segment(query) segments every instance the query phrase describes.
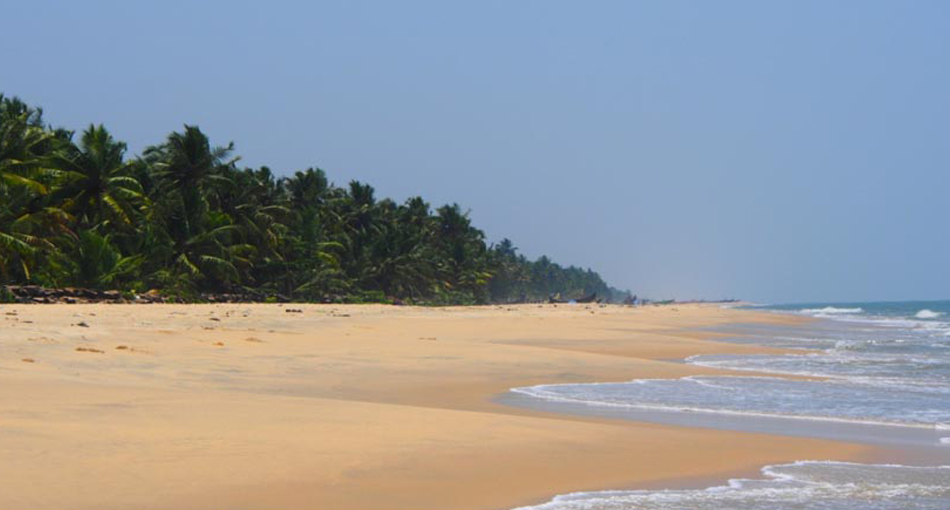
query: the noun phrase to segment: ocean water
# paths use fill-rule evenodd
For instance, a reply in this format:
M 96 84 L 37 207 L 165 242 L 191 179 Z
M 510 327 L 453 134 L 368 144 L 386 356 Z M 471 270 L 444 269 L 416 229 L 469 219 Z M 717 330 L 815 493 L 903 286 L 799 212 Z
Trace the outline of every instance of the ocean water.
M 950 301 L 932 302 L 842 303 L 764 306 L 760 308 L 822 319 L 812 324 L 790 327 L 737 326 L 735 341 L 787 348 L 801 351 L 784 355 L 706 355 L 687 358 L 686 363 L 749 372 L 749 376 L 702 376 L 670 380 L 644 379 L 618 383 L 546 385 L 513 389 L 517 394 L 547 401 L 608 408 L 685 413 L 695 417 L 709 416 L 758 417 L 792 423 L 813 422 L 930 430 L 934 434 L 925 436 L 933 448 L 950 451 Z M 686 491 L 626 491 L 562 496 L 537 509 L 859 509 L 950 509 L 950 467 L 922 467 L 812 462 L 765 467 L 762 480 L 732 480 L 728 486 Z M 804 376 L 808 379 L 787 379 L 788 375 Z
M 916 467 L 892 465 L 875 465 L 829 462 L 808 461 L 763 467 L 761 479 L 732 479 L 727 485 L 693 490 L 631 491 L 610 491 L 579 493 L 558 496 L 549 503 L 517 509 L 522 510 L 803 510 L 829 510 L 848 509 L 877 510 L 946 510 L 950 504 L 950 466 L 932 467 Z

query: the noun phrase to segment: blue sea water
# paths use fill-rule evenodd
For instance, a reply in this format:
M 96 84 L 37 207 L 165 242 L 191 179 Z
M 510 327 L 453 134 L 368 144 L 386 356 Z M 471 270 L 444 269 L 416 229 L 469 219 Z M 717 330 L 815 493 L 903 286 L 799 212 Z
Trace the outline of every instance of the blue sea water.
M 934 431 L 932 448 L 950 450 L 950 301 L 855 303 L 820 303 L 760 306 L 756 308 L 817 318 L 815 323 L 793 327 L 734 326 L 735 341 L 781 347 L 801 351 L 782 355 L 702 355 L 686 359 L 686 363 L 749 372 L 749 376 L 702 376 L 670 380 L 644 379 L 621 383 L 545 385 L 513 389 L 519 394 L 555 402 L 697 414 L 766 417 L 770 419 L 886 425 Z M 728 486 L 688 491 L 625 491 L 562 496 L 535 509 L 774 509 L 950 509 L 950 466 L 921 467 L 813 462 L 764 467 L 762 480 L 732 480 Z M 788 379 L 789 375 L 808 377 Z

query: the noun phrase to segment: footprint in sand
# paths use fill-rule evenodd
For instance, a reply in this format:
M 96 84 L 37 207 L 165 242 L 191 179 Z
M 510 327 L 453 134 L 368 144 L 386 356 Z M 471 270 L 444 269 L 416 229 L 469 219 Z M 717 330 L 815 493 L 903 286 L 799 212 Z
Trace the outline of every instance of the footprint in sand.
M 105 353 L 103 352 L 105 351 L 94 348 L 86 347 L 77 347 L 75 350 L 79 352 L 101 353 Z

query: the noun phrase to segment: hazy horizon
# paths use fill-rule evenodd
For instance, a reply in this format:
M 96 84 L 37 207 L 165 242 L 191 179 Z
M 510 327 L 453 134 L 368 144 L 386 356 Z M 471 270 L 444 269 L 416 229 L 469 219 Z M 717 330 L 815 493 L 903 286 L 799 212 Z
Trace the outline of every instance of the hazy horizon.
M 463 6 L 431 2 L 269 3 L 249 6 L 223 2 L 184 3 L 48 2 L 11 3 L 0 44 L 11 49 L 0 92 L 45 108 L 47 123 L 76 130 L 102 122 L 136 154 L 186 123 L 199 125 L 217 145 L 234 141 L 243 166 L 268 166 L 280 176 L 317 165 L 338 185 L 356 179 L 399 201 L 418 194 L 435 205 L 458 202 L 493 242 L 508 237 L 529 258 L 545 254 L 561 264 L 592 267 L 612 285 L 655 298 L 737 298 L 768 303 L 950 299 L 944 197 L 948 184 L 947 120 L 950 116 L 950 4 L 939 2 L 798 2 L 779 5 L 754 2 L 484 2 Z

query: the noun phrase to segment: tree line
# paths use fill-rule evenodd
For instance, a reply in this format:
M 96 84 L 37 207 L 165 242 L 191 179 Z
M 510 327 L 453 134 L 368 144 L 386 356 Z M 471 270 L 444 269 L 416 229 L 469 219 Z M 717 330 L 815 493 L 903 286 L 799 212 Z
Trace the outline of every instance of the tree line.
M 629 294 L 609 287 L 594 270 L 562 266 L 544 256 L 530 261 L 508 239 L 488 245 L 483 232 L 472 225 L 468 213 L 455 204 L 433 208 L 419 196 L 400 203 L 376 196 L 372 186 L 354 180 L 344 187 L 334 186 L 319 167 L 301 170 L 288 177 L 276 177 L 269 168 L 240 168 L 232 145 L 217 148 L 197 126 L 187 126 L 133 158 L 103 125 L 91 125 L 79 134 L 45 124 L 42 109 L 0 93 L 0 284 L 30 284 L 51 287 L 80 287 L 138 293 L 154 290 L 186 300 L 198 300 L 203 293 L 234 293 L 308 301 L 399 301 L 423 304 L 461 304 L 536 301 L 557 293 L 567 298 L 594 293 L 618 301 Z

